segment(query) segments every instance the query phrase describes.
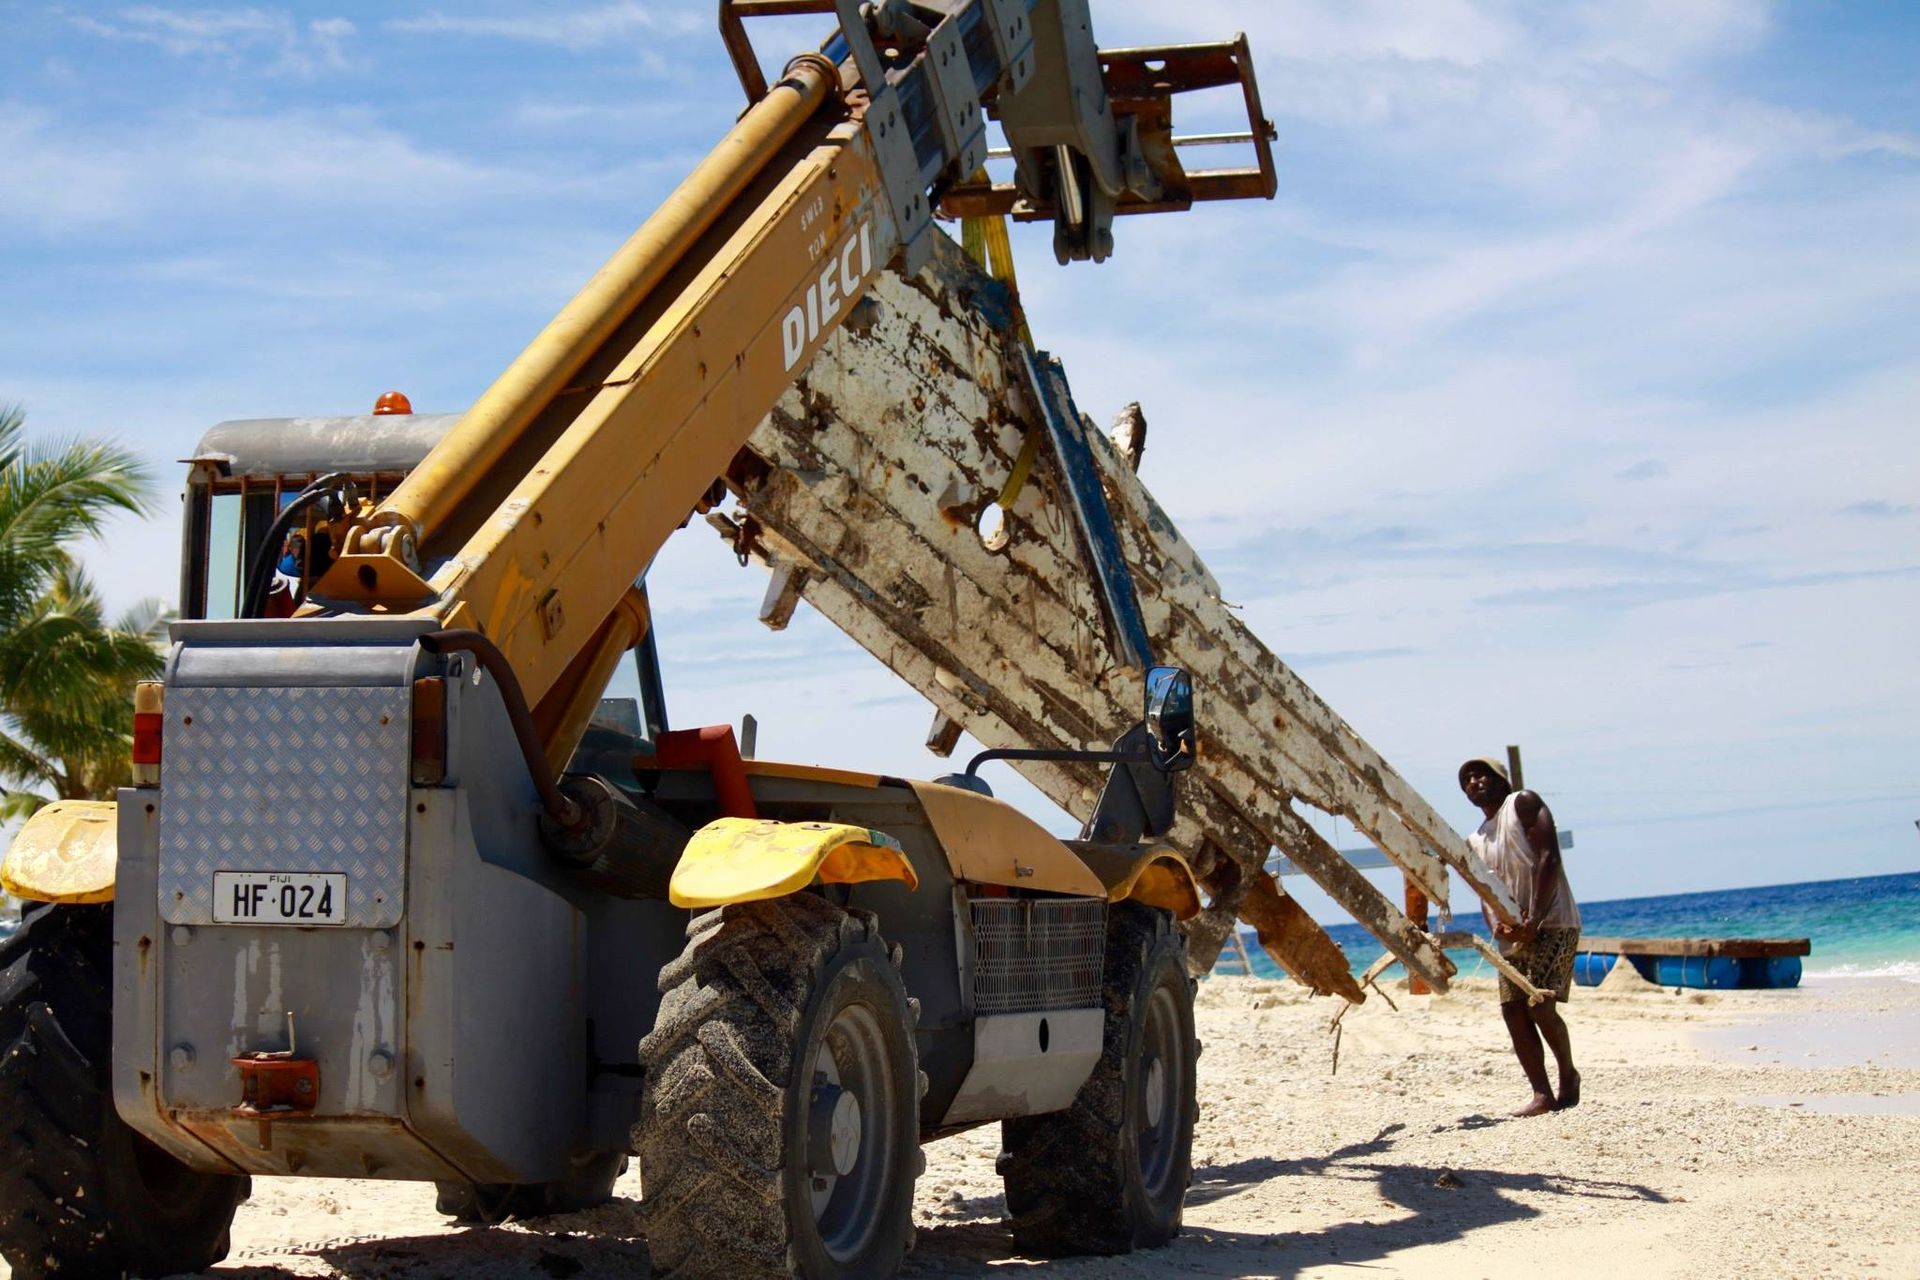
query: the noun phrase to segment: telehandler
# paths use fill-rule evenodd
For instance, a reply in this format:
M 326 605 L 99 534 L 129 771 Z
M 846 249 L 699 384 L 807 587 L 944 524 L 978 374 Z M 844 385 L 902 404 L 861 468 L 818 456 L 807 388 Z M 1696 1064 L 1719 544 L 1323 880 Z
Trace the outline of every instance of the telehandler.
M 36 905 L 0 951 L 0 1251 L 18 1276 L 176 1273 L 217 1262 L 251 1174 L 433 1180 L 444 1212 L 479 1221 L 589 1207 L 638 1156 L 643 1224 L 656 1268 L 671 1275 L 865 1277 L 893 1275 L 912 1241 L 911 1199 L 925 1140 L 999 1120 L 1008 1208 L 1020 1247 L 1043 1253 L 1112 1252 L 1162 1244 L 1179 1230 L 1196 1108 L 1192 986 L 1176 921 L 1201 909 L 1185 858 L 1158 840 L 1174 822 L 1174 777 L 1197 753 L 1190 680 L 1144 655 L 1113 678 L 1137 690 L 1142 718 L 1082 760 L 1111 766 L 1087 840 L 1063 841 L 989 794 L 975 767 L 938 783 L 745 760 L 729 728 L 672 730 L 666 721 L 642 575 L 830 333 L 853 319 L 879 270 L 918 271 L 944 203 L 1052 222 L 1060 261 L 1106 259 L 1115 216 L 1273 193 L 1271 156 L 1245 43 L 1099 51 L 1084 0 L 722 0 L 720 24 L 752 105 L 725 139 L 463 416 L 430 420 L 392 398 L 372 418 L 229 425 L 204 444 L 188 478 L 182 601 L 162 677 L 135 692 L 134 783 L 112 803 L 63 802 L 40 812 L 7 850 L 0 881 Z M 1227 84 L 1244 90 L 1257 169 L 1186 172 L 1170 127 L 1175 92 Z M 832 13 L 839 29 L 768 85 L 745 35 L 744 16 Z M 987 118 L 998 119 L 1014 161 L 1011 182 L 985 180 Z M 640 698 L 601 699 L 628 652 L 637 653 Z

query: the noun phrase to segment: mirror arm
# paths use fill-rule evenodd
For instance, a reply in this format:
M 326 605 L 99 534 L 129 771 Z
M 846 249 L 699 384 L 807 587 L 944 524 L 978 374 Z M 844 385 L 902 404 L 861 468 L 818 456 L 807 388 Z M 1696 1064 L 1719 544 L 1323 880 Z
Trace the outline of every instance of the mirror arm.
M 963 776 L 974 777 L 980 765 L 993 760 L 1017 761 L 1152 764 L 1152 758 L 1149 752 L 1093 751 L 1081 751 L 1064 749 L 989 749 L 970 759 Z

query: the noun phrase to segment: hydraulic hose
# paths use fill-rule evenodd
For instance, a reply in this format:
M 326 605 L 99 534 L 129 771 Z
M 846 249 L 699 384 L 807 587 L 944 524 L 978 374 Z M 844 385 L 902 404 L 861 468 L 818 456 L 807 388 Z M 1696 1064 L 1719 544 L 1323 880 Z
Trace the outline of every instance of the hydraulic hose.
M 488 638 L 474 629 L 455 629 L 432 632 L 420 637 L 419 643 L 428 653 L 468 652 L 496 681 L 517 742 L 547 815 L 564 830 L 576 826 L 584 816 L 579 805 L 562 792 L 554 769 L 549 763 L 519 681 L 504 653 Z
M 312 506 L 339 493 L 349 481 L 345 473 L 334 473 L 315 480 L 288 502 L 270 526 L 249 568 L 239 616 L 250 619 L 262 616 L 281 546 L 296 519 Z

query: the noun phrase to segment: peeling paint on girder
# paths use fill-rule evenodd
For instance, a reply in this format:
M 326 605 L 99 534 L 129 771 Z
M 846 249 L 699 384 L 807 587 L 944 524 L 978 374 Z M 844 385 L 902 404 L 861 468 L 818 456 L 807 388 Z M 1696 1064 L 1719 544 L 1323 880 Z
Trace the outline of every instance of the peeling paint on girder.
M 887 274 L 874 284 L 871 324 L 833 337 L 749 444 L 766 469 L 737 479 L 735 496 L 762 527 L 763 558 L 808 566 L 805 598 L 987 746 L 1103 746 L 1139 716 L 1140 674 L 1114 662 L 1094 592 L 1045 450 L 1006 516 L 1008 544 L 994 552 L 941 499 L 966 493 L 982 504 L 1001 491 L 1038 413 L 1008 373 L 1006 315 L 979 305 L 984 281 L 956 247 L 941 245 L 934 268 L 909 282 Z M 1087 432 L 1157 655 L 1191 669 L 1202 699 L 1202 760 L 1183 783 L 1183 815 L 1171 841 L 1204 868 L 1225 858 L 1254 876 L 1276 845 L 1417 972 L 1442 987 L 1451 968 L 1426 937 L 1293 812 L 1294 799 L 1351 820 L 1437 901 L 1446 898 L 1448 865 L 1483 878 L 1457 833 L 1223 604 L 1214 577 L 1107 439 L 1098 430 Z M 1103 774 L 1084 764 L 1020 766 L 1041 790 L 1078 817 L 1091 811 Z M 1225 901 L 1190 926 L 1197 959 L 1208 964 L 1226 935 L 1221 915 L 1237 895 L 1217 874 Z

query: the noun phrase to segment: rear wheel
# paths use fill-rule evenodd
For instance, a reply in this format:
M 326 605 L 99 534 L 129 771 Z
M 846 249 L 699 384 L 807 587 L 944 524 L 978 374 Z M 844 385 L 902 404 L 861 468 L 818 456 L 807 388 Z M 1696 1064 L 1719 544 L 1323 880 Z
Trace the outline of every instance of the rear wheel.
M 898 950 L 886 947 L 870 913 L 845 911 L 811 894 L 730 906 L 694 918 L 686 951 L 661 971 L 662 1007 L 639 1053 L 646 1071 L 641 1120 L 635 1131 L 642 1181 L 641 1217 L 656 1271 L 678 1277 L 797 1277 L 826 1280 L 893 1276 L 910 1244 L 913 1185 L 919 1169 L 918 1132 L 919 1075 L 913 1033 L 917 1011 L 897 975 Z
M 232 1215 L 251 1189 L 249 1179 L 195 1172 L 137 1133 L 120 1118 L 113 1104 L 110 1074 L 112 963 L 111 906 L 53 906 L 35 909 L 0 947 L 0 1251 L 18 1280 L 56 1275 L 162 1275 L 205 1269 L 227 1256 Z
M 1016 1243 L 1025 1251 L 1047 1255 L 1110 1254 L 1163 1245 L 1179 1233 L 1191 1169 L 1191 1139 L 1198 1112 L 1195 1079 L 1198 1048 L 1184 944 L 1167 913 L 1122 902 L 1109 915 L 1104 991 L 1106 1015 L 1102 1058 L 1068 1111 L 1004 1121 L 1000 1165 Z
M 437 1183 L 436 1210 L 462 1222 L 488 1224 L 581 1211 L 606 1203 L 613 1197 L 614 1184 L 627 1168 L 628 1160 L 624 1154 L 597 1152 L 573 1158 L 568 1173 L 561 1179 L 539 1184 L 479 1184 L 443 1181 Z

